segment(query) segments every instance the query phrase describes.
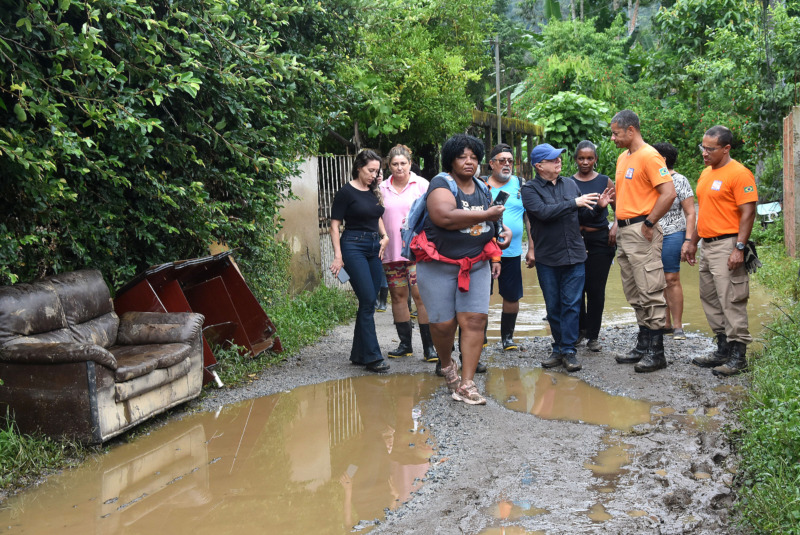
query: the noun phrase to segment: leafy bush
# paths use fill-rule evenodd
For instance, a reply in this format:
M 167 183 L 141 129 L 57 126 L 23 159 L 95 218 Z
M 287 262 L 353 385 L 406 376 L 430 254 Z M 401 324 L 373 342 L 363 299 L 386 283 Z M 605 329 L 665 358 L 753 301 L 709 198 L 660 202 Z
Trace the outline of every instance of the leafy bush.
M 284 351 L 280 354 L 266 353 L 254 359 L 233 345 L 225 349 L 214 349 L 218 362 L 216 370 L 223 382 L 228 386 L 236 386 L 252 378 L 270 365 L 279 362 L 296 353 L 302 348 L 316 341 L 334 326 L 348 321 L 354 317 L 357 309 L 357 304 L 354 294 L 330 288 L 323 285 L 312 291 L 304 292 L 290 300 L 284 300 L 268 309 L 268 313 L 278 331 Z
M 337 57 L 347 55 L 354 44 L 336 37 L 347 2 L 292 0 L 237 2 L 214 0 L 179 2 L 108 0 L 29 0 L 22 2 L 0 1 L 0 174 L 0 283 L 90 266 L 101 270 L 114 288 L 147 266 L 203 254 L 211 241 L 225 242 L 245 257 L 270 243 L 277 229 L 275 222 L 282 200 L 288 195 L 299 154 L 308 153 L 325 130 L 325 120 L 337 100 L 327 97 Z
M 544 137 L 547 142 L 555 146 L 567 148 L 570 152 L 583 139 L 601 138 L 607 134 L 609 114 L 609 108 L 607 104 L 572 92 L 560 92 L 546 101 L 536 106 L 528 115 L 528 119 L 544 127 L 545 132 Z

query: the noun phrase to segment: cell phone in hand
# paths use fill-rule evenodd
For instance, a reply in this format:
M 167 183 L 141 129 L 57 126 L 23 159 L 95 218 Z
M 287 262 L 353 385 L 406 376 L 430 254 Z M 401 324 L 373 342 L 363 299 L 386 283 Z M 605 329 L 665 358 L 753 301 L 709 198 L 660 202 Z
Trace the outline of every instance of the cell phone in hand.
M 338 280 L 343 284 L 349 281 L 350 278 L 348 273 L 347 273 L 343 267 L 341 267 L 337 275 Z
M 499 191 L 495 199 L 491 204 L 491 206 L 504 205 L 510 196 L 508 192 L 504 191 Z

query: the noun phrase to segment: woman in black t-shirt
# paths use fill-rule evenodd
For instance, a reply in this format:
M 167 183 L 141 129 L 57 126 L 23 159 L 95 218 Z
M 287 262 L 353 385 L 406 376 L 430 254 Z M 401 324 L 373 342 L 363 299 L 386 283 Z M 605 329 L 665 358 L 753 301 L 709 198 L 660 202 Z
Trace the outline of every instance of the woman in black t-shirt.
M 453 399 L 473 405 L 485 404 L 486 400 L 477 389 L 474 378 L 482 347 L 488 313 L 491 278 L 499 276 L 501 250 L 494 240 L 497 233 L 498 222 L 504 210 L 503 206 L 490 206 L 490 198 L 485 185 L 476 178 L 484 152 L 483 143 L 475 137 L 459 134 L 447 140 L 442 149 L 442 165 L 445 172 L 433 178 L 428 190 L 427 199 L 428 216 L 424 225 L 425 240 L 433 246 L 440 259 L 418 260 L 417 267 L 418 286 L 429 316 L 432 336 L 440 361 L 438 368 L 452 394 Z M 462 378 L 458 374 L 458 366 L 451 353 L 457 327 L 461 328 Z M 506 230 L 504 244 L 510 243 L 511 234 Z M 455 183 L 456 189 L 451 189 L 450 183 Z M 451 262 L 463 262 L 464 267 Z M 440 258 L 445 256 L 451 263 Z
M 610 269 L 614 259 L 616 247 L 617 222 L 609 227 L 608 214 L 608 205 L 597 204 L 593 210 L 579 212 L 579 222 L 587 253 L 585 264 L 585 283 L 581 304 L 579 324 L 580 333 L 578 343 L 584 338 L 587 340 L 587 349 L 598 353 L 602 348 L 598 340 L 604 308 L 606 285 Z M 578 169 L 573 177 L 582 194 L 593 193 L 603 194 L 605 190 L 614 191 L 614 183 L 608 176 L 598 173 L 595 169 L 598 158 L 596 147 L 591 141 L 583 140 L 577 146 L 574 156 Z M 615 209 L 615 200 L 610 205 Z
M 390 366 L 384 361 L 377 338 L 374 320 L 375 301 L 380 287 L 383 271 L 381 259 L 389 240 L 381 218 L 384 210 L 376 179 L 381 165 L 381 158 L 372 150 L 363 150 L 355 157 L 352 173 L 352 180 L 337 192 L 332 205 L 330 234 L 334 251 L 334 259 L 330 267 L 331 272 L 336 277 L 344 267 L 359 302 L 350 357 L 354 364 L 365 365 L 367 370 L 379 373 L 386 373 Z M 343 222 L 345 229 L 340 232 Z

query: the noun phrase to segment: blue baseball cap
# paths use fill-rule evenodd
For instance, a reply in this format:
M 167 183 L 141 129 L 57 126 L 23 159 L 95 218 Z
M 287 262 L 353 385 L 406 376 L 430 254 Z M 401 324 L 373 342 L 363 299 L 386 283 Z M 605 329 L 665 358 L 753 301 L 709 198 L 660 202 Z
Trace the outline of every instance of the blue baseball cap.
M 555 149 L 551 144 L 543 143 L 545 144 L 540 144 L 533 148 L 530 154 L 530 164 L 533 165 L 542 161 L 543 160 L 549 160 L 558 158 L 567 149 Z

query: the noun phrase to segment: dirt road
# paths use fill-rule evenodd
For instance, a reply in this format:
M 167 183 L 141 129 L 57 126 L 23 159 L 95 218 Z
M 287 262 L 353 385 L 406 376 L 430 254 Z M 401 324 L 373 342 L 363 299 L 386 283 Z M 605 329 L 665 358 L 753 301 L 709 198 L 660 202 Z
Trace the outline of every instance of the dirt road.
M 543 371 L 538 364 L 549 351 L 549 338 L 528 339 L 524 352 L 503 352 L 496 344 L 484 350 L 483 360 L 490 366 L 489 373 L 478 378 L 479 387 L 490 394 L 487 406 L 473 407 L 452 400 L 443 385 L 422 406 L 421 423 L 433 434 L 435 450 L 423 485 L 406 504 L 375 521 L 361 522 L 355 530 L 370 528 L 372 533 L 510 534 L 535 533 L 736 533 L 731 516 L 735 460 L 721 428 L 729 422 L 743 378 L 721 379 L 689 363 L 691 357 L 713 349 L 709 338 L 690 334 L 686 341 L 666 340 L 669 368 L 650 374 L 635 374 L 631 365 L 615 364 L 614 353 L 628 351 L 635 338 L 634 327 L 604 330 L 600 335 L 604 350 L 596 354 L 580 348 L 583 371 L 568 375 L 559 369 Z M 348 364 L 352 326 L 342 326 L 315 345 L 266 372 L 251 384 L 237 389 L 215 391 L 201 402 L 208 410 L 232 402 L 364 373 L 362 368 Z M 433 365 L 422 362 L 418 335 L 415 330 L 415 356 L 391 361 L 392 373 L 433 373 Z M 375 314 L 383 352 L 398 343 L 389 312 Z

